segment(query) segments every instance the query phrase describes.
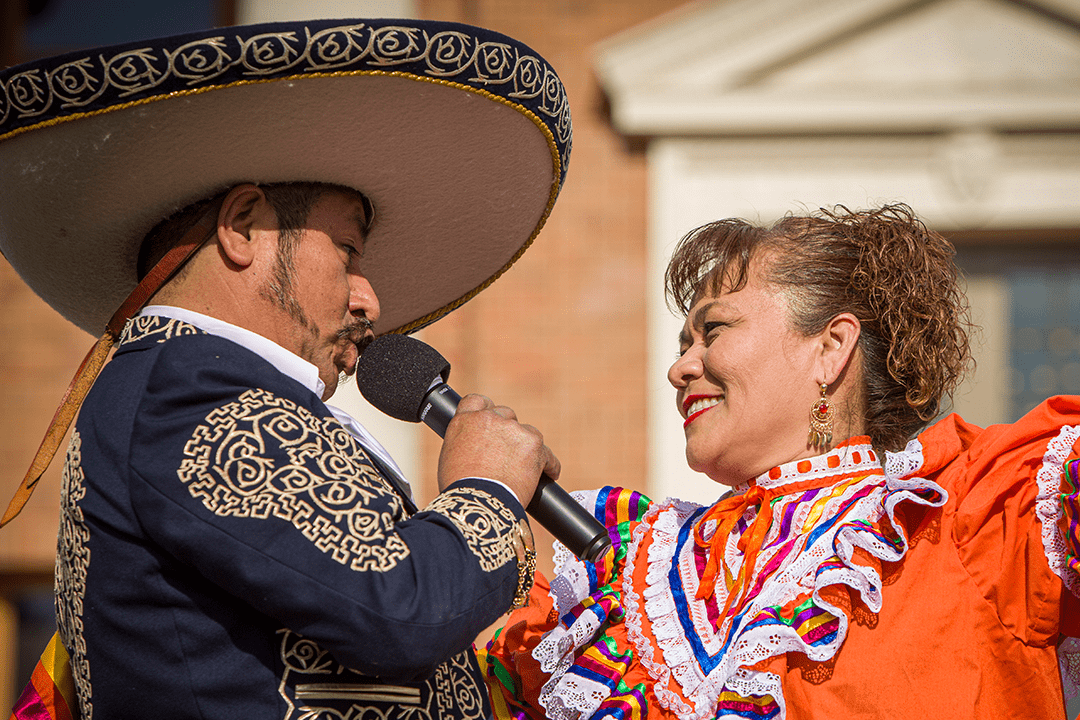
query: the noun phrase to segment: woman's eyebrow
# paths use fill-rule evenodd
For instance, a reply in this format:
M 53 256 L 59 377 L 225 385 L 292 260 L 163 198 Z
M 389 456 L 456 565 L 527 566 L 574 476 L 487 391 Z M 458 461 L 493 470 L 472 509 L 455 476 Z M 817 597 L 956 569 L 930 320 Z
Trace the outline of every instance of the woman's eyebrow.
M 704 320 L 704 318 L 708 312 L 716 302 L 711 302 L 702 306 L 695 312 L 693 320 L 693 325 L 696 329 L 702 327 Z
M 701 328 L 704 324 L 705 317 L 711 309 L 718 305 L 722 305 L 726 304 L 719 300 L 714 300 L 703 305 L 694 313 L 693 324 L 694 328 Z
M 711 309 L 718 307 L 728 312 L 735 312 L 737 307 L 721 299 L 716 299 L 702 306 L 694 313 L 693 324 L 695 328 L 699 328 L 703 327 L 705 321 L 705 317 Z

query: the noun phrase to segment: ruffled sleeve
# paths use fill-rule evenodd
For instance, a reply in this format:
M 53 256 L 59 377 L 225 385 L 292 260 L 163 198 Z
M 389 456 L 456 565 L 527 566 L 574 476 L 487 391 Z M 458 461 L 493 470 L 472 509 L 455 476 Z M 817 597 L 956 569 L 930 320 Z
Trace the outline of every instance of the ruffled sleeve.
M 595 564 L 578 561 L 561 546 L 556 544 L 556 575 L 550 584 L 539 573 L 526 607 L 511 614 L 506 625 L 479 655 L 493 701 L 493 708 L 498 720 L 566 716 L 588 717 L 601 708 L 614 717 L 642 717 L 646 709 L 643 669 L 631 662 L 632 654 L 625 632 L 621 599 L 623 567 L 631 534 L 650 504 L 649 499 L 635 491 L 613 488 L 585 493 L 575 493 L 576 499 L 606 525 L 613 543 L 613 552 Z
M 504 627 L 499 630 L 485 649 L 476 651 L 487 684 L 495 717 L 499 720 L 532 718 L 542 720 L 544 715 L 538 701 L 538 694 L 547 677 L 540 669 L 539 663 L 532 658 L 532 652 L 545 633 L 557 625 L 558 617 L 549 594 L 550 586 L 544 575 L 538 571 L 526 606 L 512 613 Z
M 1062 467 L 1059 485 L 1053 482 L 1053 462 L 1049 466 L 1045 498 L 1044 511 L 1039 515 L 1044 524 L 1044 537 L 1048 537 L 1048 558 L 1055 573 L 1059 574 L 1075 599 L 1080 598 L 1080 523 L 1080 455 L 1075 440 Z M 1080 617 L 1071 617 L 1075 623 L 1071 628 L 1073 636 L 1080 636 Z
M 1045 647 L 1059 643 L 1060 634 L 1076 633 L 1076 620 L 1062 618 L 1068 607 L 1074 607 L 1080 592 L 1078 473 L 1080 460 L 1076 442 L 1080 439 L 1080 396 L 1051 397 L 1015 424 L 991 426 L 982 430 L 951 415 L 920 436 L 926 458 L 919 473 L 939 483 L 953 498 L 953 538 L 963 565 L 1003 624 L 1016 638 L 1029 645 Z

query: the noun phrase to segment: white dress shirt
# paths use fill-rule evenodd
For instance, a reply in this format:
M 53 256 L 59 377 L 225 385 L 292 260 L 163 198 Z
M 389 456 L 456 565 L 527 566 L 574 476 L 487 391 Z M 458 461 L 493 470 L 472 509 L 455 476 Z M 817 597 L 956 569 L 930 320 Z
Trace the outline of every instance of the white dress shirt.
M 321 398 L 325 390 L 325 385 L 318 375 L 318 367 L 274 342 L 256 333 L 213 317 L 185 309 L 171 306 L 155 305 L 143 308 L 139 315 L 165 317 L 190 324 L 209 334 L 229 340 L 257 354 L 272 365 L 283 374 L 295 380 Z M 363 425 L 345 411 L 327 404 L 327 408 L 333 415 L 357 440 L 366 451 L 377 456 L 380 461 L 397 473 L 399 479 L 409 488 L 407 479 L 389 453 Z

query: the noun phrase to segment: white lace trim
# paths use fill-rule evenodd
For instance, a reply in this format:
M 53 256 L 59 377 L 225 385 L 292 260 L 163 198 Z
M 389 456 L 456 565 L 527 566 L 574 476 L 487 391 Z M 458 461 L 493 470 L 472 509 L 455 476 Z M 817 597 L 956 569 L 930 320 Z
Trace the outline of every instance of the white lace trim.
M 602 625 L 594 605 L 582 613 L 569 628 L 561 623 L 546 634 L 531 655 L 539 662 L 542 671 L 549 674 L 550 678 L 541 689 L 538 700 L 551 720 L 576 720 L 590 716 L 611 693 L 605 685 L 578 676 L 565 674 L 575 660 L 575 652 L 591 641 Z M 555 575 L 550 584 L 549 596 L 560 617 L 590 596 L 589 574 L 582 562 L 561 543 L 553 542 Z M 594 508 L 599 490 L 582 492 L 578 491 L 571 493 L 575 500 L 587 509 Z
M 772 695 L 786 718 L 786 708 L 779 676 L 749 668 L 762 660 L 792 651 L 801 652 L 814 661 L 824 661 L 834 656 L 846 635 L 848 619 L 844 611 L 825 602 L 819 589 L 843 583 L 857 592 L 874 613 L 881 608 L 881 578 L 875 570 L 852 562 L 857 546 L 885 562 L 900 560 L 909 548 L 893 512 L 902 501 L 938 507 L 948 499 L 944 489 L 928 480 L 910 476 L 923 466 L 922 445 L 913 440 L 903 452 L 887 455 L 887 476 L 873 475 L 818 503 L 799 507 L 791 521 L 799 528 L 816 504 L 822 518 L 832 517 L 846 501 L 869 485 L 878 485 L 849 510 L 846 517 L 876 523 L 886 516 L 902 538 L 900 550 L 847 521 L 818 538 L 813 545 L 789 556 L 746 610 L 745 618 L 752 618 L 764 607 L 781 605 L 810 592 L 816 605 L 838 618 L 839 626 L 834 642 L 816 647 L 806 644 L 793 628 L 771 625 L 737 633 L 721 661 L 707 676 L 699 665 L 680 621 L 667 575 L 673 562 L 677 562 L 695 633 L 711 656 L 720 653 L 730 620 L 716 634 L 709 623 L 704 602 L 694 600 L 697 582 L 692 543 L 685 543 L 680 558 L 674 557 L 679 531 L 701 506 L 673 499 L 651 506 L 633 532 L 627 550 L 623 578 L 633 577 L 643 539 L 650 534 L 645 588 L 639 594 L 629 581 L 622 584 L 622 599 L 628 636 L 644 668 L 655 681 L 653 691 L 661 705 L 683 720 L 704 720 L 715 717 L 717 700 L 725 688 L 746 697 Z M 599 625 L 595 615 L 585 611 L 570 628 L 560 626 L 547 634 L 532 654 L 551 675 L 539 698 L 551 720 L 577 720 L 591 716 L 608 696 L 607 687 L 595 687 L 574 675 L 566 675 L 576 651 L 592 641 Z M 552 585 L 552 597 L 561 615 L 588 596 L 588 574 L 583 564 L 557 545 L 556 558 L 558 576 Z M 731 535 L 725 553 L 734 574 L 742 561 L 737 549 L 737 534 Z M 814 577 L 818 566 L 835 552 L 845 565 Z M 799 498 L 795 494 L 774 506 L 774 517 L 781 518 L 785 507 Z M 659 649 L 642 630 L 643 613 L 648 619 Z M 779 535 L 780 523 L 775 522 L 763 544 L 765 548 Z M 936 501 L 919 497 L 916 492 L 930 490 L 941 495 Z M 691 705 L 669 687 L 673 678 Z M 833 475 L 849 472 L 848 467 L 831 468 Z M 716 601 L 724 603 L 723 588 L 718 586 Z M 762 552 L 758 562 L 764 564 L 771 553 Z M 752 520 L 756 509 L 749 509 L 743 519 Z M 787 483 L 791 474 L 781 476 Z
M 1049 442 L 1041 466 L 1036 475 L 1038 489 L 1035 510 L 1041 524 L 1041 534 L 1045 554 L 1053 572 L 1058 575 L 1073 594 L 1080 597 L 1080 577 L 1068 568 L 1066 541 L 1060 527 L 1060 522 L 1063 517 L 1060 498 L 1061 480 L 1065 462 L 1069 457 L 1072 447 L 1080 436 L 1080 425 L 1062 426 L 1058 435 Z
M 567 672 L 575 658 L 574 651 L 590 641 L 601 626 L 596 615 L 590 607 L 569 628 L 559 625 L 545 635 L 531 655 L 539 661 L 542 671 L 549 674 L 550 678 L 541 689 L 538 700 L 551 720 L 574 720 L 590 716 L 609 695 L 610 691 L 606 686 Z
M 876 453 L 870 443 L 841 445 L 828 453 L 801 460 L 790 462 L 779 467 L 779 477 L 775 478 L 771 477 L 772 471 L 764 473 L 754 480 L 755 484 L 765 488 L 774 488 L 797 482 L 803 482 L 837 475 L 864 472 L 873 472 L 881 467 Z M 810 463 L 810 469 L 801 471 L 798 468 L 801 463 Z M 835 458 L 840 462 L 836 467 L 829 467 L 830 458 Z
M 634 530 L 628 549 L 624 569 L 624 578 L 634 577 L 635 563 L 641 542 L 650 529 L 654 529 L 662 514 L 668 521 L 660 521 L 661 533 L 655 532 L 647 561 L 646 587 L 642 593 L 651 600 L 655 596 L 651 589 L 666 580 L 666 569 L 653 562 L 654 557 L 666 554 L 670 558 L 674 553 L 677 536 L 665 531 L 673 525 L 681 526 L 691 514 L 703 506 L 671 498 L 662 503 L 651 507 Z M 655 681 L 653 691 L 661 705 L 675 713 L 680 718 L 691 717 L 696 711 L 669 687 L 673 672 L 667 664 L 656 659 L 656 652 L 649 637 L 642 632 L 639 608 L 643 601 L 629 581 L 622 584 L 623 604 L 628 638 L 638 653 L 638 659 Z M 682 631 L 676 620 L 676 628 L 671 628 L 662 620 L 658 626 L 669 635 L 673 629 L 681 635 Z M 662 597 L 655 605 L 664 602 Z M 635 612 L 627 612 L 632 607 Z
M 846 633 L 846 615 L 821 599 L 817 588 L 842 582 L 859 591 L 873 611 L 880 608 L 880 579 L 872 568 L 849 565 L 814 578 L 814 572 L 833 552 L 833 542 L 836 538 L 841 557 L 846 563 L 859 542 L 861 533 L 853 528 L 846 538 L 839 538 L 837 532 L 825 533 L 813 544 L 787 558 L 745 610 L 744 619 L 754 618 L 763 608 L 785 604 L 810 591 L 816 604 L 839 618 L 840 627 L 832 643 L 817 647 L 806 644 L 793 628 L 767 626 L 735 631 L 719 663 L 707 675 L 697 660 L 690 641 L 682 627 L 667 571 L 673 561 L 678 563 L 679 573 L 695 634 L 709 656 L 719 655 L 731 630 L 728 618 L 716 633 L 709 622 L 705 603 L 694 599 L 698 582 L 691 542 L 684 543 L 678 558 L 673 555 L 680 530 L 689 516 L 663 509 L 651 525 L 652 542 L 648 551 L 648 568 L 643 609 L 632 597 L 623 599 L 629 625 L 641 626 L 643 610 L 662 653 L 663 662 L 644 662 L 645 647 L 639 647 L 644 665 L 656 678 L 657 665 L 664 665 L 678 684 L 682 696 L 694 704 L 689 713 L 669 706 L 682 720 L 703 720 L 714 717 L 719 696 L 732 678 L 739 676 L 741 687 L 769 688 L 768 674 L 748 669 L 762 660 L 792 651 L 802 652 L 816 662 L 832 657 Z M 849 515 L 874 519 L 879 514 L 884 494 L 883 486 L 858 501 Z M 880 474 L 851 486 L 842 495 L 827 502 L 822 515 L 829 518 L 831 506 L 864 488 L 866 482 L 883 484 Z M 737 533 L 732 533 L 725 554 L 732 574 L 738 573 L 742 558 L 737 548 Z M 765 539 L 764 548 L 777 537 L 780 527 L 776 522 Z M 717 586 L 716 603 L 721 605 L 727 600 L 723 586 Z M 779 517 L 789 504 L 783 500 L 774 507 L 774 516 Z M 759 563 L 766 564 L 777 550 L 761 552 Z M 796 526 L 806 520 L 800 507 L 794 519 Z
M 902 524 L 897 522 L 895 516 L 895 509 L 901 502 L 913 502 L 931 507 L 941 507 L 947 502 L 948 494 L 943 488 L 914 474 L 923 467 L 924 461 L 923 447 L 920 439 L 916 438 L 909 441 L 904 450 L 895 453 L 887 452 L 885 470 L 888 493 L 884 508 L 892 527 L 896 530 L 902 542 L 902 549 L 895 559 L 900 559 L 908 550 L 908 541 Z M 916 492 L 930 489 L 940 492 L 941 496 L 938 502 L 930 502 L 921 497 Z
M 574 556 L 562 543 L 555 541 L 553 545 L 554 554 L 553 559 L 555 575 L 550 584 L 549 596 L 560 617 L 589 596 L 590 592 L 589 575 L 583 563 Z M 592 510 L 600 490 L 589 491 L 575 491 L 570 494 L 582 507 Z
M 896 453 L 886 451 L 886 461 L 884 467 L 886 477 L 893 481 L 898 481 L 915 473 L 923 466 L 924 459 L 921 441 L 916 438 L 908 442 L 904 450 Z
M 786 718 L 786 703 L 783 693 L 780 677 L 774 673 L 753 671 L 745 668 L 738 668 L 726 683 L 727 688 L 743 697 L 757 697 L 772 696 L 780 708 L 779 717 Z M 718 716 L 717 720 L 723 720 L 722 716 Z M 734 716 L 739 720 L 743 719 L 738 716 Z

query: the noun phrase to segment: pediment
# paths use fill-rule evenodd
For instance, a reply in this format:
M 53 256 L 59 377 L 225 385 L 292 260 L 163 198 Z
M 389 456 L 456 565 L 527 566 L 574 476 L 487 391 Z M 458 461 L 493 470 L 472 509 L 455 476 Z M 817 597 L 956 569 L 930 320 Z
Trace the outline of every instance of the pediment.
M 1075 129 L 1080 121 L 1080 0 L 734 0 L 692 5 L 605 42 L 600 48 L 596 67 L 611 104 L 613 123 L 622 133 L 640 135 L 853 132 L 916 132 L 949 130 L 973 126 L 1011 130 Z

